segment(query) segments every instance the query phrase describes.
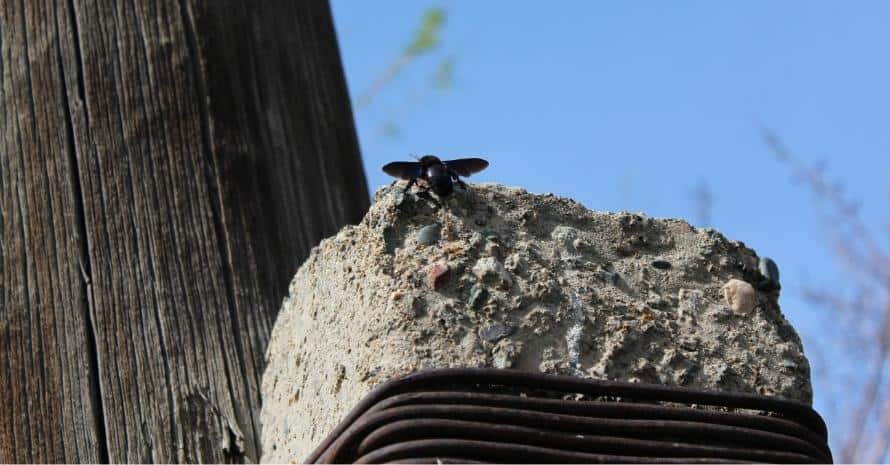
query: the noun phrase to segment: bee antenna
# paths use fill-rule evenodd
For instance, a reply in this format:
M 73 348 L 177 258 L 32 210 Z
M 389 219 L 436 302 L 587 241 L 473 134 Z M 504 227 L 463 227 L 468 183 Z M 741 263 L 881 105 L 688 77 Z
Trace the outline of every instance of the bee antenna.
M 416 154 L 412 153 L 409 155 L 416 160 L 418 160 L 419 162 L 420 159 Z

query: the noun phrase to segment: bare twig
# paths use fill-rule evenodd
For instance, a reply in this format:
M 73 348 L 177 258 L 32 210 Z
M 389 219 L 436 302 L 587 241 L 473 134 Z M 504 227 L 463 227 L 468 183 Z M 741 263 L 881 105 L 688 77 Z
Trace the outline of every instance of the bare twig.
M 853 300 L 843 296 L 839 290 L 825 289 L 808 289 L 803 293 L 806 300 L 820 306 L 837 317 L 835 321 L 845 322 L 853 331 L 846 339 L 861 357 L 864 381 L 858 390 L 849 383 L 852 388 L 849 396 L 836 401 L 850 405 L 846 410 L 851 412 L 849 429 L 835 432 L 842 436 L 837 441 L 841 446 L 840 460 L 845 463 L 854 462 L 880 462 L 887 459 L 890 446 L 890 382 L 887 378 L 890 362 L 890 249 L 880 244 L 881 231 L 873 231 L 862 218 L 858 204 L 847 197 L 840 184 L 828 181 L 821 167 L 807 164 L 795 157 L 771 130 L 762 127 L 764 138 L 776 159 L 789 166 L 794 175 L 802 179 L 813 192 L 826 203 L 831 220 L 828 224 L 832 239 L 832 249 L 838 261 L 857 275 L 858 296 Z M 831 338 L 847 332 L 833 328 L 825 333 Z

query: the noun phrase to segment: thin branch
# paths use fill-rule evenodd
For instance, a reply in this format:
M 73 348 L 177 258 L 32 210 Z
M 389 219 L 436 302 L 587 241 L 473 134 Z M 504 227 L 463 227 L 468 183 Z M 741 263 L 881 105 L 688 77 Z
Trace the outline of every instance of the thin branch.
M 861 454 L 860 447 L 868 421 L 880 400 L 880 398 L 887 387 L 883 381 L 888 353 L 886 345 L 879 348 L 874 371 L 869 375 L 862 398 L 853 416 L 853 425 L 847 433 L 847 439 L 842 449 L 841 457 L 843 463 L 855 463 Z M 886 327 L 890 320 L 885 319 L 881 327 Z
M 819 168 L 807 165 L 795 157 L 791 153 L 774 132 L 765 127 L 761 126 L 765 141 L 771 149 L 774 156 L 780 161 L 784 162 L 790 166 L 794 174 L 803 178 L 807 183 L 812 191 L 828 202 L 844 222 L 841 226 L 848 227 L 858 240 L 875 256 L 884 256 L 883 250 L 876 242 L 871 232 L 865 225 L 861 218 L 858 205 L 846 197 L 838 184 L 829 182 Z
M 850 418 L 850 427 L 841 432 L 841 462 L 865 461 L 874 462 L 885 460 L 890 450 L 890 382 L 886 379 L 890 361 L 890 251 L 881 246 L 877 238 L 883 236 L 882 231 L 872 231 L 862 219 L 858 204 L 847 197 L 840 184 L 828 181 L 821 166 L 807 164 L 795 157 L 772 131 L 762 126 L 763 137 L 776 159 L 790 167 L 794 175 L 801 178 L 820 199 L 826 202 L 831 214 L 829 226 L 832 237 L 832 249 L 836 259 L 861 278 L 856 283 L 860 291 L 855 299 L 844 298 L 839 291 L 824 288 L 808 289 L 804 292 L 805 299 L 848 321 L 848 326 L 855 326 L 853 334 L 848 331 L 837 331 L 835 326 L 828 332 L 828 336 L 845 337 L 866 360 L 862 362 L 864 383 L 860 389 L 849 394 L 848 399 L 856 399 L 856 406 Z

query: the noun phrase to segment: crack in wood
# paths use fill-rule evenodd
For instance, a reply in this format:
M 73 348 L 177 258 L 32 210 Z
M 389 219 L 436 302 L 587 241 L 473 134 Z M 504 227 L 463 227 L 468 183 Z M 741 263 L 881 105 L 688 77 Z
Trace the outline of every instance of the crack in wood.
M 96 420 L 98 453 L 100 463 L 109 463 L 107 428 L 104 409 L 100 370 L 99 350 L 96 335 L 96 323 L 94 313 L 94 300 L 92 296 L 92 273 L 89 249 L 89 243 L 84 210 L 85 194 L 81 185 L 77 143 L 74 131 L 75 120 L 72 116 L 69 91 L 66 77 L 61 45 L 59 42 L 57 57 L 63 93 L 62 99 L 65 117 L 69 158 L 69 172 L 74 198 L 74 219 L 79 237 L 79 251 L 80 261 L 79 265 L 82 277 L 82 291 L 85 299 L 84 306 L 86 313 L 84 317 L 88 352 L 88 367 L 90 382 L 90 397 L 92 401 L 92 412 Z M 78 86 L 77 95 L 83 102 L 84 94 L 83 81 L 82 52 L 79 41 L 79 33 L 74 0 L 68 0 L 66 4 L 74 39 L 74 49 L 76 53 L 78 66 L 76 72 Z M 61 35 L 57 24 L 57 40 L 61 40 Z
M 198 104 L 202 146 L 204 151 L 204 174 L 210 194 L 211 215 L 220 257 L 223 261 L 222 266 L 222 276 L 225 284 L 230 322 L 238 360 L 231 361 L 226 358 L 224 364 L 230 395 L 235 391 L 232 383 L 236 382 L 233 378 L 231 363 L 240 368 L 240 376 L 245 394 L 250 392 L 249 378 L 244 365 L 245 357 L 249 356 L 242 347 L 237 300 L 234 287 L 233 266 L 232 255 L 226 244 L 232 244 L 225 227 L 223 192 L 219 183 L 219 172 L 216 166 L 210 124 L 210 115 L 205 96 L 209 96 L 202 65 L 196 35 L 194 16 L 187 0 L 177 0 L 185 33 L 189 62 L 196 94 L 202 97 Z M 250 427 L 253 447 L 248 452 L 248 460 L 255 462 L 259 461 L 259 428 L 254 423 L 255 414 L 249 412 L 246 420 Z M 232 397 L 233 406 L 238 402 Z

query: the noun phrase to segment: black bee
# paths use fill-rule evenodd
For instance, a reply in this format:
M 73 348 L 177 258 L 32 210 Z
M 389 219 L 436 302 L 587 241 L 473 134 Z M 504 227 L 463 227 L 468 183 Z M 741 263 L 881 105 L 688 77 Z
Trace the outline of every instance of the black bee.
M 443 161 L 432 155 L 427 155 L 414 162 L 392 162 L 383 166 L 382 170 L 391 176 L 410 181 L 405 188 L 405 192 L 419 180 L 423 181 L 426 189 L 430 189 L 440 197 L 447 196 L 453 192 L 453 184 L 456 183 L 464 188 L 466 184 L 460 180 L 459 176 L 467 177 L 483 170 L 490 164 L 486 160 L 479 158 L 467 158 Z

